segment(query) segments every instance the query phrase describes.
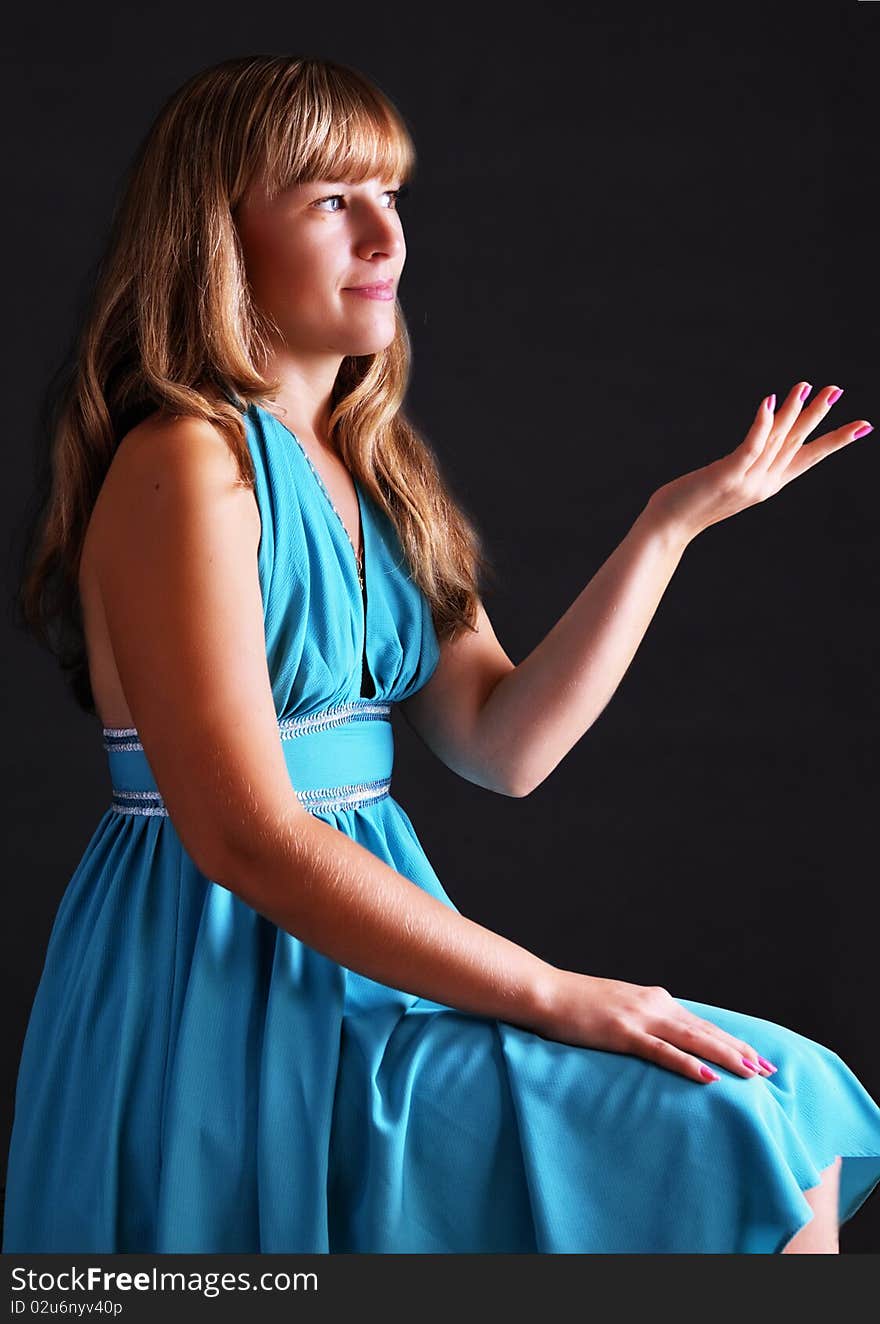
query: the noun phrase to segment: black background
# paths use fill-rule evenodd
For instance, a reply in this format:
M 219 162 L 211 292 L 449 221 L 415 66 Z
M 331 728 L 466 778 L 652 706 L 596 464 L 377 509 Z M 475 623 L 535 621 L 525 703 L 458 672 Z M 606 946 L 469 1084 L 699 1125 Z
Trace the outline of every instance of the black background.
M 164 99 L 192 73 L 229 56 L 259 53 L 311 53 L 354 65 L 374 78 L 404 113 L 417 144 L 419 167 L 402 209 L 409 253 L 399 291 L 415 349 L 408 412 L 435 449 L 450 485 L 481 530 L 498 576 L 484 597 L 498 637 L 515 663 L 535 648 L 617 544 L 657 485 L 726 453 L 742 440 L 763 394 L 785 395 L 797 380 L 846 388 L 820 432 L 863 417 L 878 426 L 876 190 L 878 7 L 868 3 L 654 8 L 552 4 L 515 17 L 509 6 L 283 5 L 42 6 L 7 36 L 2 94 L 5 104 L 6 480 L 1 490 L 11 592 L 43 393 L 70 341 L 125 165 Z M 835 1049 L 880 1100 L 877 973 L 877 499 L 880 429 L 816 466 L 769 501 L 711 528 L 689 546 L 613 699 L 588 733 L 530 798 L 506 800 L 460 779 L 430 755 L 398 715 L 394 793 L 407 810 L 446 889 L 460 909 L 559 966 L 642 984 L 780 1022 Z M 74 706 L 52 658 L 4 621 L 5 1030 L 1 1090 L 5 1154 L 21 1042 L 57 903 L 110 797 L 98 726 Z M 873 1197 L 840 1236 L 843 1251 L 880 1250 L 880 1202 Z

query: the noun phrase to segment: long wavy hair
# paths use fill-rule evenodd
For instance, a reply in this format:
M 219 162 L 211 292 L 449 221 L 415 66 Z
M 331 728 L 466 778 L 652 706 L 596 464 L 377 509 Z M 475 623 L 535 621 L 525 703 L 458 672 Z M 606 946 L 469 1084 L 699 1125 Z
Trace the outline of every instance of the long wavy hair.
M 329 60 L 289 56 L 252 56 L 228 60 L 192 76 L 163 106 L 129 164 L 79 333 L 54 403 L 47 394 L 42 423 L 48 446 L 16 593 L 16 621 L 49 647 L 66 673 L 77 704 L 95 715 L 78 583 L 82 551 L 90 516 L 113 455 L 126 432 L 156 410 L 209 420 L 222 431 L 237 459 L 240 484 L 254 488 L 254 470 L 242 417 L 242 406 L 270 403 L 281 382 L 267 378 L 270 338 L 280 330 L 252 300 L 235 223 L 236 208 L 254 177 L 263 172 L 270 195 L 295 183 L 330 178 L 396 178 L 406 185 L 415 171 L 415 149 L 403 116 L 364 74 Z M 475 525 L 449 492 L 433 451 L 401 409 L 410 376 L 410 340 L 398 300 L 394 340 L 377 354 L 345 357 L 333 387 L 329 437 L 340 457 L 396 527 L 413 579 L 427 596 L 439 640 L 475 628 L 481 577 L 495 575 Z

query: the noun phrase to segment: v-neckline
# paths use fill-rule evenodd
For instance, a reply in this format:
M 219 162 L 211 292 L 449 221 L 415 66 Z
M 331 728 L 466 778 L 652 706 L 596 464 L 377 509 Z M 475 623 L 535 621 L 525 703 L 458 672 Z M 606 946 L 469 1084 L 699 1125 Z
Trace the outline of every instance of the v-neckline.
M 357 478 L 351 475 L 358 506 L 362 554 L 359 562 L 356 549 L 346 526 L 330 495 L 325 483 L 304 446 L 295 433 L 270 411 L 254 402 L 253 408 L 260 414 L 269 418 L 295 441 L 327 502 L 334 514 L 349 546 L 357 580 L 361 602 L 360 622 L 361 628 L 361 674 L 358 686 L 359 699 L 375 698 L 379 693 L 367 652 L 369 597 L 367 586 L 367 537 L 368 521 L 365 517 L 365 507 Z M 374 695 L 363 695 L 364 676 L 368 677 Z
M 359 531 L 362 557 L 358 559 L 357 550 L 346 525 L 333 501 L 322 477 L 303 444 L 296 434 L 275 415 L 261 406 L 255 405 L 257 410 L 271 419 L 296 442 L 330 508 L 336 517 L 351 549 L 359 579 L 365 586 L 366 576 L 367 549 L 366 521 L 364 515 L 364 506 L 358 480 L 351 475 L 357 503 L 359 520 Z

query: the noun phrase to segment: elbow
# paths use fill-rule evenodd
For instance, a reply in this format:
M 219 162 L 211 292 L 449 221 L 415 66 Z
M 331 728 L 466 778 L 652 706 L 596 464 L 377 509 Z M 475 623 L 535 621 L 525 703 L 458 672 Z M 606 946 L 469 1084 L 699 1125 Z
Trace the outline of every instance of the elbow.
M 530 795 L 535 788 L 536 783 L 525 775 L 523 769 L 507 779 L 502 793 L 511 798 L 521 799 Z
M 520 773 L 517 769 L 511 769 L 496 762 L 488 766 L 484 765 L 479 775 L 472 775 L 468 778 L 485 789 L 509 798 L 522 798 L 530 793 L 532 787 Z
M 490 773 L 483 773 L 479 775 L 471 774 L 465 778 L 485 790 L 507 798 L 522 798 L 528 791 L 516 784 L 512 784 L 505 778 Z
M 505 793 L 513 798 L 525 798 L 531 795 L 547 778 L 553 770 L 553 767 L 536 768 L 532 766 L 521 766 L 512 770 L 507 777 Z
M 207 879 L 234 891 L 239 887 L 242 877 L 247 871 L 247 866 L 241 851 L 235 849 L 220 838 L 207 845 L 190 845 L 181 837 L 182 844 L 195 868 Z
M 480 780 L 484 787 L 504 796 L 518 799 L 528 796 L 537 784 L 532 777 L 529 769 L 521 764 L 517 764 L 516 759 L 494 759 L 488 768 L 484 765 L 483 775 Z
M 270 875 L 280 867 L 289 868 L 302 860 L 306 837 L 316 820 L 299 805 L 294 811 L 278 818 L 267 819 L 264 815 L 258 824 L 251 820 L 244 823 L 237 834 L 217 833 L 211 838 L 211 844 L 191 853 L 193 861 L 203 875 L 246 899 L 254 880 Z
M 478 773 L 462 774 L 466 779 L 488 791 L 509 798 L 521 798 L 530 793 L 530 788 L 521 783 L 511 781 L 506 777 L 498 775 L 495 771 Z

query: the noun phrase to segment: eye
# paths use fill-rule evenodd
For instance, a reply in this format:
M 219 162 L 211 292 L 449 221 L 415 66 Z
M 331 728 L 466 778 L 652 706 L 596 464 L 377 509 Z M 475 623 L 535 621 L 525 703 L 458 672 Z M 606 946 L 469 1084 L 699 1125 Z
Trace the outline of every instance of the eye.
M 387 196 L 393 199 L 393 205 L 389 206 L 388 210 L 397 210 L 400 200 L 409 194 L 409 186 L 402 186 L 396 189 L 386 191 L 383 196 Z M 316 209 L 320 209 L 321 204 L 344 199 L 344 195 L 337 194 L 318 199 L 312 204 Z M 330 212 L 337 212 L 340 208 L 331 208 Z

